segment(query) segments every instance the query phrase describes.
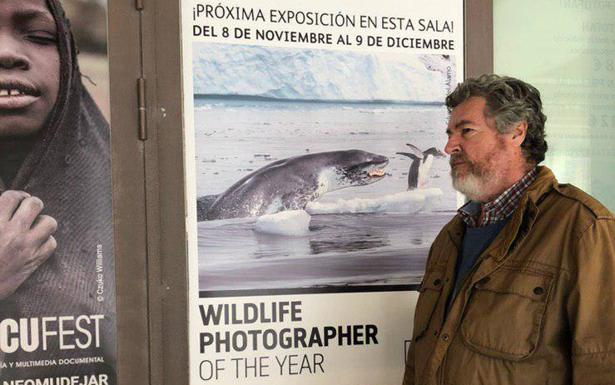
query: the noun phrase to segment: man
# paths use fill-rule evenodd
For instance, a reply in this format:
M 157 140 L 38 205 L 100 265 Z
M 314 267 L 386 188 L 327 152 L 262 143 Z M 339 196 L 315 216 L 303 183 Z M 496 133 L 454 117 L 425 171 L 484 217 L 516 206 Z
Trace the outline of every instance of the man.
M 83 86 L 77 60 L 77 51 L 70 30 L 70 25 L 58 0 L 0 0 L 0 192 L 0 338 L 0 381 L 44 379 L 75 375 L 102 375 L 107 384 L 115 383 L 115 311 L 113 247 L 113 233 L 111 213 L 111 184 L 108 124 Z
M 431 248 L 415 314 L 413 340 L 408 354 L 403 384 L 513 385 L 615 384 L 615 219 L 612 213 L 590 196 L 571 185 L 560 185 L 548 168 L 539 166 L 547 149 L 544 132 L 545 119 L 539 93 L 534 87 L 515 78 L 484 75 L 461 83 L 446 100 L 450 115 L 446 152 L 450 155 L 451 173 L 454 187 L 470 200 L 438 235 Z

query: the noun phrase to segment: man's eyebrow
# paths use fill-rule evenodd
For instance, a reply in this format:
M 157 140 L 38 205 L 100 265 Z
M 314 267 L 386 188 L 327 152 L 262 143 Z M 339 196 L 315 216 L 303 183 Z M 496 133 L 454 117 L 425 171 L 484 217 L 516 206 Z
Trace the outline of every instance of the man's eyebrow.
M 456 129 L 462 126 L 470 124 L 475 124 L 470 120 L 464 119 L 455 124 L 454 128 Z M 447 128 L 445 132 L 447 135 L 451 135 L 452 134 L 452 130 L 449 128 Z
M 470 120 L 462 120 L 456 124 L 455 127 L 455 128 L 459 128 L 461 126 L 471 124 L 475 124 Z
M 39 19 L 44 19 L 44 21 L 48 22 L 54 25 L 56 25 L 52 16 L 48 11 L 36 9 L 29 9 L 31 10 L 26 10 L 22 12 L 17 12 L 13 17 L 13 21 L 16 23 L 23 23 L 28 22 L 32 20 Z

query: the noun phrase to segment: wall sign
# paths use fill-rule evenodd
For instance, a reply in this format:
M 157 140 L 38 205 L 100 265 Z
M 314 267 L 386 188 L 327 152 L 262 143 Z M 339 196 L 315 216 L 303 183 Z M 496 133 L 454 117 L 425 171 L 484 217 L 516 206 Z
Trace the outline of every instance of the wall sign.
M 413 306 L 430 244 L 457 207 L 456 195 L 451 186 L 448 164 L 442 153 L 448 115 L 443 99 L 463 77 L 463 2 L 445 0 L 357 4 L 339 1 L 317 1 L 295 6 L 283 1 L 183 2 L 183 61 L 188 193 L 189 208 L 191 384 L 331 384 L 395 384 L 401 382 L 407 341 L 411 333 Z
M 106 50 L 106 1 L 5 0 L 0 3 L 0 153 L 0 335 L 0 379 L 2 384 L 115 384 L 116 351 L 114 259 L 108 112 L 109 108 L 108 64 Z

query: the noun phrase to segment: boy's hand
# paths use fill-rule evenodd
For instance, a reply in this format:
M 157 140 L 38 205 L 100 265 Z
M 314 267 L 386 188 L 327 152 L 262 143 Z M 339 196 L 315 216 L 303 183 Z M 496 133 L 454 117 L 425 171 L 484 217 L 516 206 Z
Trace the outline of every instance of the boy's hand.
M 39 215 L 43 208 L 43 201 L 22 191 L 8 190 L 0 195 L 0 300 L 4 299 L 10 295 L 55 251 L 57 244 L 52 234 L 57 230 L 57 222 L 51 216 Z

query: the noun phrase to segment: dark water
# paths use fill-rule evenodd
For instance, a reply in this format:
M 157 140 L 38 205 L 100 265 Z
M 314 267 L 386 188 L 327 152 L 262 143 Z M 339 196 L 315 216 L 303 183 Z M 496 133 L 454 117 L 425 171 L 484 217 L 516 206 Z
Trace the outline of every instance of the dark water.
M 421 281 L 425 262 L 430 245 L 438 232 L 453 216 L 453 212 L 438 212 L 434 213 L 396 214 L 387 213 L 313 215 L 308 236 L 292 237 L 263 234 L 253 231 L 255 219 L 199 222 L 199 271 L 200 291 L 269 289 L 308 288 L 365 285 L 403 285 L 416 284 Z

